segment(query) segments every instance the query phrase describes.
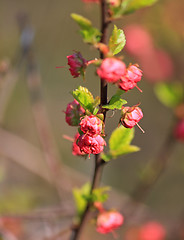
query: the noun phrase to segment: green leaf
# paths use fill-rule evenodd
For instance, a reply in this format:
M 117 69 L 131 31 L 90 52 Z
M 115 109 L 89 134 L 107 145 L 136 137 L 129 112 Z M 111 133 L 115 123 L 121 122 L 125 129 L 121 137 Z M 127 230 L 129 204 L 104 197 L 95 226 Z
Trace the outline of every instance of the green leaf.
M 81 189 L 77 188 L 73 189 L 73 194 L 74 198 L 77 211 L 78 215 L 81 216 L 85 209 L 87 204 L 87 200 L 83 197 L 89 195 L 90 193 L 90 189 L 91 187 L 89 183 L 84 184 Z
M 94 100 L 94 107 L 97 107 L 100 103 L 100 97 L 98 95 Z
M 119 149 L 121 145 L 129 145 L 134 137 L 134 129 L 132 128 L 133 129 L 126 128 L 122 126 L 121 126 L 117 128 L 113 131 L 109 140 L 109 143 L 110 151 L 115 151 Z
M 114 94 L 110 100 L 109 104 L 107 105 L 102 106 L 102 108 L 111 109 L 111 110 L 116 109 L 117 109 L 121 110 L 122 106 L 127 103 L 127 101 L 123 99 L 120 98 L 122 97 L 118 94 L 115 94 L 115 96 Z
M 103 153 L 101 155 L 102 159 L 107 162 L 118 157 L 118 156 L 123 155 L 130 153 L 135 152 L 140 150 L 140 148 L 136 146 L 130 144 L 134 136 L 134 129 L 131 129 L 120 126 L 120 127 L 115 129 L 112 134 L 109 140 L 109 147 L 110 149 L 108 153 L 107 154 Z
M 93 196 L 93 202 L 97 201 L 98 202 L 105 202 L 107 200 L 109 196 L 108 197 L 107 191 L 111 190 L 110 189 L 110 187 L 106 186 L 107 187 L 103 187 L 94 189 L 92 194 Z
M 89 110 L 92 114 L 93 113 L 94 107 L 94 100 L 93 96 L 90 91 L 87 88 L 80 86 L 78 88 L 73 91 L 72 92 L 73 97 L 78 101 L 85 110 Z
M 159 0 L 125 0 L 122 2 L 121 9 L 122 14 L 128 14 L 134 12 L 136 10 L 146 7 L 150 6 L 157 2 Z
M 110 187 L 102 187 L 100 188 L 95 188 L 92 193 L 93 194 L 89 194 L 85 195 L 84 193 L 83 198 L 88 202 L 92 202 L 90 203 L 97 202 L 105 202 L 108 198 L 107 190 L 108 192 L 110 189 Z
M 93 106 L 94 110 L 93 111 L 93 115 L 96 115 L 97 114 L 99 110 L 98 107 L 100 103 L 100 98 L 98 95 L 94 100 Z
M 95 44 L 99 42 L 101 38 L 101 34 L 99 30 L 95 28 L 91 27 L 87 29 L 84 29 L 80 30 L 80 34 L 82 35 L 83 39 L 84 42 L 87 43 L 91 44 Z
M 93 115 L 96 115 L 98 113 L 99 109 L 97 108 L 95 108 L 93 112 Z
M 112 158 L 113 160 L 113 158 L 112 154 L 108 153 L 107 154 L 103 153 L 101 153 L 101 157 L 105 162 L 109 162 Z
M 155 85 L 155 93 L 158 98 L 165 106 L 170 107 L 172 108 L 176 106 L 180 103 L 181 103 L 183 98 L 184 92 L 184 91 L 183 87 L 181 83 L 160 83 Z
M 104 116 L 101 112 L 100 114 L 98 114 L 95 116 L 99 118 L 99 119 L 103 121 L 104 120 Z
M 122 145 L 119 145 L 118 149 L 117 149 L 114 151 L 110 151 L 110 152 L 112 156 L 112 158 L 115 158 L 121 155 L 123 155 L 139 151 L 140 149 L 139 147 L 132 145 L 126 145 L 120 144 Z
M 109 42 L 109 48 L 110 50 L 113 54 L 114 55 L 119 53 L 124 47 L 126 42 L 125 35 L 123 31 L 124 30 L 118 29 L 116 25 L 114 25 L 114 28 L 111 36 Z
M 115 92 L 117 93 L 115 94 L 120 96 L 125 93 L 125 91 L 121 89 L 119 89 Z
M 80 29 L 80 34 L 82 35 L 83 39 L 83 41 L 87 43 L 94 44 L 99 42 L 101 38 L 101 33 L 98 29 L 93 27 L 91 21 L 84 17 L 78 14 L 72 13 L 71 16 L 74 21 L 79 25 Z
M 74 21 L 83 29 L 87 28 L 85 29 L 87 29 L 92 26 L 92 25 L 91 21 L 84 17 L 78 14 L 72 13 L 71 16 Z

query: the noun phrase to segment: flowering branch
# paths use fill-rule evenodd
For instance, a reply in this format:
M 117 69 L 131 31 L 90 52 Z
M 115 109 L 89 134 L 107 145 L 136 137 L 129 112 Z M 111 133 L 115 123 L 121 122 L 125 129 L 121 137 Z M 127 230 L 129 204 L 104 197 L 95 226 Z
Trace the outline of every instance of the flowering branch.
M 96 154 L 98 155 L 95 155 L 95 166 L 94 173 L 91 186 L 90 194 L 92 194 L 93 190 L 99 186 L 103 169 L 104 163 L 105 163 L 103 159 L 101 159 L 100 154 Z M 81 218 L 80 225 L 75 228 L 71 237 L 71 240 L 75 240 L 79 239 L 79 237 L 83 229 L 85 223 L 88 217 L 90 210 L 91 204 L 92 203 L 88 202 L 83 214 Z M 107 9 L 106 2 L 107 1 L 103 0 L 101 2 L 101 33 L 102 31 L 101 43 L 106 43 L 106 35 L 108 24 L 106 21 L 106 15 Z M 103 79 L 101 79 L 101 89 L 100 104 L 101 106 L 107 104 L 107 82 L 103 81 Z M 101 112 L 103 113 L 104 117 L 104 123 L 105 121 L 106 112 L 105 109 L 101 108 Z M 104 56 L 102 52 L 101 51 L 100 55 L 103 60 Z
M 66 122 L 71 126 L 78 126 L 78 131 L 74 138 L 72 154 L 85 157 L 95 154 L 95 166 L 91 185 L 86 184 L 80 189 L 74 189 L 74 196 L 77 210 L 78 222 L 73 229 L 70 240 L 78 240 L 89 217 L 92 207 L 98 211 L 96 222 L 97 225 L 96 230 L 100 233 L 105 234 L 111 232 L 123 224 L 123 216 L 116 211 L 106 211 L 101 204 L 107 199 L 106 189 L 99 188 L 101 178 L 104 164 L 111 160 L 128 153 L 139 151 L 139 147 L 130 144 L 134 136 L 134 129 L 131 129 L 142 119 L 143 115 L 142 110 L 136 104 L 132 107 L 123 107 L 128 102 L 121 98 L 122 94 L 136 87 L 141 91 L 137 85 L 142 77 L 142 72 L 137 64 L 130 64 L 127 68 L 121 57 L 114 57 L 124 48 L 126 41 L 123 30 L 119 29 L 115 26 L 108 42 L 107 35 L 108 26 L 111 22 L 108 17 L 114 15 L 125 7 L 120 0 L 85 0 L 85 2 L 99 2 L 101 10 L 101 31 L 94 27 L 89 19 L 74 13 L 70 15 L 78 25 L 84 42 L 92 45 L 100 51 L 100 59 L 96 59 L 87 61 L 79 52 L 75 51 L 74 54 L 67 56 L 70 73 L 75 78 L 81 76 L 85 79 L 85 72 L 89 64 L 94 64 L 97 68 L 96 72 L 100 79 L 100 97 L 94 98 L 92 94 L 87 88 L 80 86 L 71 92 L 75 100 L 69 103 L 65 112 L 66 116 Z M 106 112 L 110 110 L 112 111 L 117 110 L 121 110 L 121 116 L 118 127 L 112 133 L 109 140 L 109 153 L 104 153 L 104 148 L 107 144 L 105 140 L 105 130 Z M 107 102 L 107 96 L 108 84 L 113 84 L 117 86 L 119 90 Z M 131 5 L 125 0 L 126 4 L 126 13 L 133 10 Z M 135 10 L 141 7 L 136 6 Z

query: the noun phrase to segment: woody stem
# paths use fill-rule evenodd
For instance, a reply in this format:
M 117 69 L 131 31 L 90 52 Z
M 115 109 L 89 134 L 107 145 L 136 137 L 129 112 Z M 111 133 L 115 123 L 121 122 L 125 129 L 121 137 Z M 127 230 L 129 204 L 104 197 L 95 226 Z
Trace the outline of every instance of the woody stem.
M 98 187 L 100 184 L 103 168 L 105 162 L 101 159 L 100 154 L 96 154 L 98 155 L 95 155 L 95 167 L 92 180 L 91 189 L 90 193 L 92 193 L 94 189 Z M 86 222 L 87 222 L 90 212 L 91 202 L 88 202 L 86 207 L 80 220 L 80 224 L 73 229 L 73 232 L 71 237 L 70 240 L 78 240 L 84 228 Z M 107 36 L 107 32 L 108 24 L 110 23 L 107 19 L 107 7 L 106 0 L 101 0 L 100 4 L 101 8 L 101 33 L 102 31 L 101 43 L 102 43 L 106 44 L 107 40 L 106 41 Z M 100 85 L 100 90 L 101 88 L 100 95 L 100 106 L 107 104 L 107 83 L 102 79 L 101 78 Z M 105 123 L 106 111 L 101 108 L 101 112 L 104 116 L 104 121 Z M 100 53 L 101 60 L 105 58 L 104 57 L 103 53 Z

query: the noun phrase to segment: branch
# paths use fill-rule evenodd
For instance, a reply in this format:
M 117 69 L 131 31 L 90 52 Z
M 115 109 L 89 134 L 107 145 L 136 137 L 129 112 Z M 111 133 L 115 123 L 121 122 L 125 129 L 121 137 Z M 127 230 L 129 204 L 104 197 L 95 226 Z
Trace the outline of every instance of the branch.
M 95 155 L 95 167 L 92 181 L 90 194 L 91 193 L 92 195 L 93 190 L 99 186 L 102 174 L 103 166 L 105 162 L 101 159 L 99 154 L 97 155 Z M 100 4 L 101 6 L 101 33 L 102 31 L 101 43 L 105 43 L 106 45 L 107 32 L 108 24 L 111 22 L 107 21 L 107 9 L 106 0 L 101 0 Z M 72 232 L 71 240 L 78 240 L 82 231 L 83 231 L 84 226 L 87 221 L 90 211 L 91 204 L 89 201 L 88 203 L 81 218 L 80 224 L 74 229 L 73 234 Z M 101 84 L 100 106 L 107 104 L 107 82 L 102 79 L 100 80 Z M 103 113 L 104 117 L 104 121 L 105 123 L 106 111 L 106 110 L 101 108 L 101 113 Z M 103 53 L 100 53 L 100 56 L 103 60 L 104 56 Z

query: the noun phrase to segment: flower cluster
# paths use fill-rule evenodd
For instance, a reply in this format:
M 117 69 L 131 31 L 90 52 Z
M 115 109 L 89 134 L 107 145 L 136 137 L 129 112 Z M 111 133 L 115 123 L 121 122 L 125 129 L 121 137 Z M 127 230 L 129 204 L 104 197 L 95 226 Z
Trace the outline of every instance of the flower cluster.
M 130 65 L 127 69 L 125 63 L 120 60 L 116 58 L 107 58 L 103 60 L 101 66 L 97 69 L 97 73 L 99 76 L 99 77 L 108 82 L 116 84 L 119 88 L 125 91 L 132 89 L 137 86 L 137 84 L 141 79 L 142 75 L 142 71 L 138 68 L 138 65 Z
M 103 124 L 102 120 L 101 120 L 97 117 L 93 115 L 88 116 L 86 115 L 85 117 L 81 119 L 80 125 L 80 129 L 82 133 L 78 139 L 77 145 L 78 145 L 82 153 L 89 154 L 98 154 L 103 151 L 104 145 L 106 145 L 106 143 L 102 136 Z
M 106 145 L 106 143 L 102 136 L 103 128 L 103 122 L 97 117 L 93 115 L 87 116 L 89 115 L 85 115 L 85 111 L 75 99 L 74 101 L 68 104 L 65 113 L 65 119 L 67 123 L 71 126 L 80 126 L 80 131 L 82 134 L 77 133 L 74 138 L 72 150 L 73 155 L 99 154 L 99 153 L 103 151 L 104 145 Z

